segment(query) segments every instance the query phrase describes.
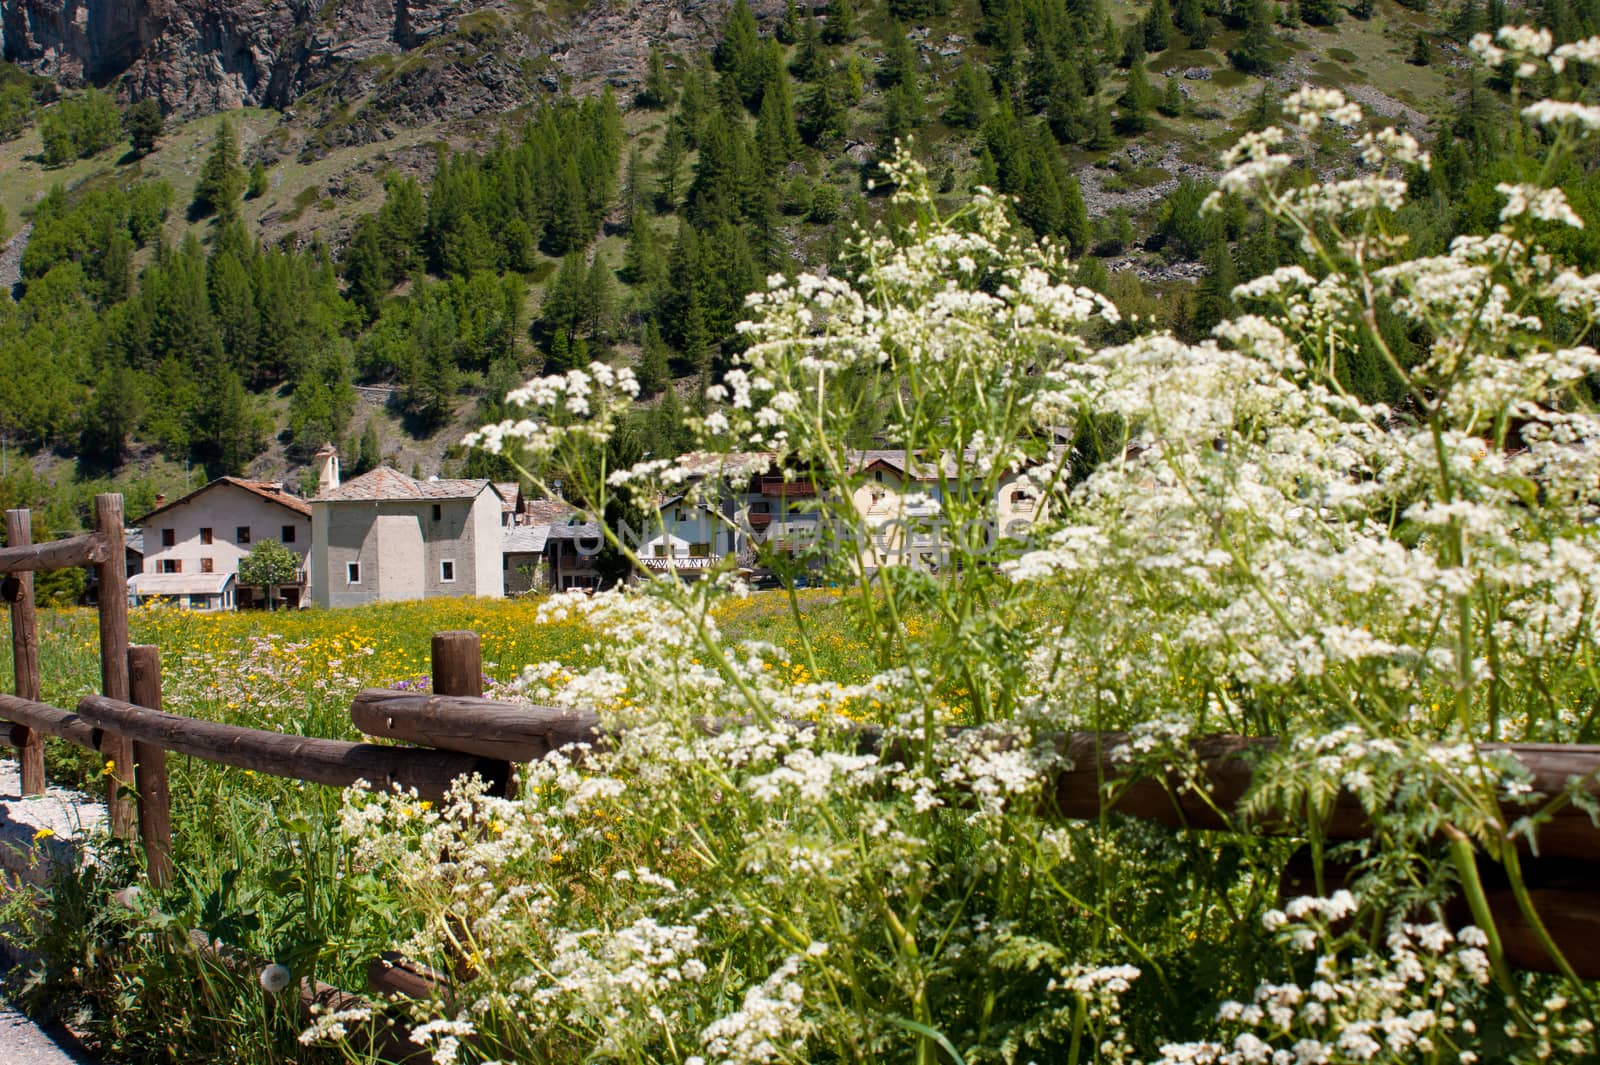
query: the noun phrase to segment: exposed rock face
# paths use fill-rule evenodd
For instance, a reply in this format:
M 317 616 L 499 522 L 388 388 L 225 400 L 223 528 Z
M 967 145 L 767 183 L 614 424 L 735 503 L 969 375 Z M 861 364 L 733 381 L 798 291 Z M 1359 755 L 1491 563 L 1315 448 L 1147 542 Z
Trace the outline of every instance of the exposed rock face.
M 506 110 L 565 81 L 580 90 L 606 83 L 627 91 L 640 83 L 651 43 L 682 51 L 710 44 L 719 32 L 731 0 L 642 0 L 622 5 L 598 0 L 562 25 L 553 25 L 538 7 L 512 0 L 0 0 L 0 54 L 13 63 L 68 85 L 113 85 L 125 99 L 156 97 L 169 115 L 189 116 L 242 106 L 286 107 L 316 89 L 330 88 L 327 144 L 380 140 L 388 123 L 408 124 Z M 756 0 L 750 6 L 763 20 L 781 15 L 784 0 Z M 339 105 L 363 101 L 352 115 Z

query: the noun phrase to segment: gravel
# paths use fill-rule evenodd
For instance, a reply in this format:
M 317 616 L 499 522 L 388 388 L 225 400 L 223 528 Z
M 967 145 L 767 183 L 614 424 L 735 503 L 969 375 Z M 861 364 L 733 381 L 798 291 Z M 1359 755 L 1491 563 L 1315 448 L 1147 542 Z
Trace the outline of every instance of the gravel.
M 105 821 L 104 805 L 89 796 L 69 789 L 51 787 L 45 796 L 21 798 L 19 765 L 13 760 L 0 758 L 0 869 L 7 881 L 17 878 L 42 884 L 52 863 L 72 859 L 76 842 L 95 831 Z M 0 1002 L 0 1063 L 11 1065 L 96 1065 L 96 1059 L 86 1055 L 72 1035 L 59 1025 L 42 1026 Z M 12 960 L 0 957 L 0 967 Z

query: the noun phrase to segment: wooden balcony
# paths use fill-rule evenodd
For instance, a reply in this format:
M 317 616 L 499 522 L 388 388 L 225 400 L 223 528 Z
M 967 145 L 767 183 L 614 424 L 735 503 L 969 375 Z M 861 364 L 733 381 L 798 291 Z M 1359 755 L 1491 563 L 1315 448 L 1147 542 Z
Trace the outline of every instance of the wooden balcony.
M 759 490 L 761 495 L 789 498 L 789 499 L 814 497 L 816 493 L 815 487 L 810 481 L 787 481 L 780 477 L 760 477 L 759 482 Z

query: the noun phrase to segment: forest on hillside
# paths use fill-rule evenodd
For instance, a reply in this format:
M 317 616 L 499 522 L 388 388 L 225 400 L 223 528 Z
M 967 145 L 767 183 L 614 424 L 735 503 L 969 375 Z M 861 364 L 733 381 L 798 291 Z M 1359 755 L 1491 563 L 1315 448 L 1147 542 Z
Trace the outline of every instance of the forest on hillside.
M 387 173 L 382 205 L 335 247 L 316 237 L 267 243 L 241 220 L 240 204 L 268 188 L 264 163 L 245 157 L 232 124 L 221 123 L 186 203 L 166 181 L 110 176 L 49 191 L 26 218 L 0 221 L 0 232 L 32 223 L 13 298 L 0 297 L 0 434 L 20 458 L 0 475 L 4 505 L 52 503 L 51 526 L 70 529 L 79 506 L 112 477 L 137 499 L 150 493 L 128 461 L 157 455 L 211 475 L 246 472 L 274 444 L 291 471 L 326 440 L 340 441 L 355 471 L 380 461 L 373 422 L 356 420 L 358 383 L 392 386 L 397 424 L 419 440 L 445 431 L 457 416 L 500 417 L 503 393 L 527 376 L 609 359 L 633 364 L 646 394 L 616 449 L 665 455 L 685 445 L 684 417 L 735 354 L 745 295 L 771 275 L 817 265 L 852 272 L 844 238 L 852 223 L 893 215 L 881 166 L 898 141 L 911 141 L 951 203 L 983 184 L 1014 196 L 1017 216 L 1033 233 L 1071 247 L 1081 283 L 1192 341 L 1230 313 L 1236 282 L 1294 262 L 1316 273 L 1293 233 L 1242 210 L 1201 213 L 1210 182 L 1187 174 L 1143 212 L 1090 213 L 1078 173 L 1133 146 L 1174 143 L 1200 114 L 1175 63 L 1211 53 L 1249 89 L 1250 107 L 1224 118 L 1234 133 L 1275 122 L 1283 70 L 1301 28 L 1401 16 L 1392 0 L 1155 0 L 1137 5 L 1103 0 L 889 0 L 882 4 L 790 4 L 784 17 L 764 26 L 736 0 L 714 48 L 693 55 L 652 48 L 639 94 L 549 95 L 474 147 L 439 147 L 431 174 Z M 1404 45 L 1414 66 L 1435 65 L 1450 79 L 1451 107 L 1429 117 L 1434 167 L 1410 174 L 1411 200 L 1388 224 L 1424 251 L 1497 226 L 1502 202 L 1495 187 L 1543 164 L 1537 137 L 1508 106 L 1509 81 L 1453 61 L 1468 36 L 1514 17 L 1551 27 L 1558 44 L 1600 30 L 1600 0 L 1542 0 L 1529 6 L 1466 0 L 1446 11 L 1412 0 L 1428 17 Z M 126 141 L 130 160 L 156 149 L 167 133 L 152 100 L 120 106 L 109 91 L 66 92 L 7 68 L 0 80 L 0 140 L 38 126 L 46 160 L 85 157 Z M 1366 398 L 1402 400 L 1397 381 L 1373 352 L 1354 350 L 1342 365 L 1347 387 Z M 1600 223 L 1594 169 L 1572 162 L 1556 177 L 1578 214 Z M 1573 261 L 1597 268 L 1600 240 L 1593 226 L 1551 234 Z M 1396 320 L 1381 323 L 1386 342 L 1403 360 L 1426 348 L 1430 338 Z M 1199 268 L 1148 281 L 1126 266 L 1133 252 Z M 68 456 L 70 483 L 50 484 L 21 456 Z M 447 472 L 507 474 L 503 459 L 457 454 Z M 868 415 L 856 431 L 869 444 L 878 428 Z M 168 223 L 181 214 L 187 226 L 174 241 Z

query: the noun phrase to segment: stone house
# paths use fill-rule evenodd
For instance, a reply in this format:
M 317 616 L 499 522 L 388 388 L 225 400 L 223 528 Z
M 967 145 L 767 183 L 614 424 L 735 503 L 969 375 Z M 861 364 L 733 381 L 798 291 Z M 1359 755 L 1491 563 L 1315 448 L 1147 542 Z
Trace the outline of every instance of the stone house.
M 501 494 L 488 479 L 417 480 L 389 467 L 379 467 L 346 483 L 340 483 L 336 456 L 319 456 L 319 494 L 311 500 L 315 602 L 320 606 L 351 606 L 374 602 L 464 596 L 501 597 L 504 593 L 505 511 Z
M 311 546 L 311 508 L 305 500 L 287 492 L 281 483 L 222 477 L 170 503 L 158 499 L 158 507 L 137 520 L 141 529 L 142 571 L 130 577 L 128 590 L 135 603 L 161 599 L 198 610 L 223 610 L 249 606 L 265 606 L 267 590 L 240 586 L 237 581 L 239 562 L 261 541 L 273 538 L 300 557 L 298 580 L 275 590 L 281 604 L 296 607 L 306 600 L 309 569 L 305 559 Z

